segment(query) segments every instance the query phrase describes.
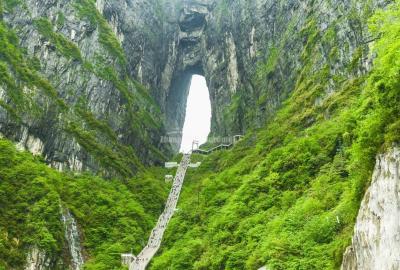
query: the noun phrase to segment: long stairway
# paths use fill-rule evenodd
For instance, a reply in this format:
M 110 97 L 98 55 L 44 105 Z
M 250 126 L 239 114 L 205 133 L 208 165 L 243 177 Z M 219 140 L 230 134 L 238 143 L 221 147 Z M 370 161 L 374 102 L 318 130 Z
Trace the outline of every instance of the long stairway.
M 156 253 L 160 247 L 162 238 L 165 231 L 169 222 L 173 215 L 177 204 L 187 168 L 188 168 L 190 162 L 190 158 L 191 154 L 184 154 L 181 162 L 177 170 L 169 196 L 164 210 L 162 214 L 161 214 L 155 227 L 152 231 L 149 239 L 147 244 L 139 254 L 136 258 L 130 254 L 130 259 L 125 261 L 129 266 L 129 270 L 144 270 L 152 258 Z

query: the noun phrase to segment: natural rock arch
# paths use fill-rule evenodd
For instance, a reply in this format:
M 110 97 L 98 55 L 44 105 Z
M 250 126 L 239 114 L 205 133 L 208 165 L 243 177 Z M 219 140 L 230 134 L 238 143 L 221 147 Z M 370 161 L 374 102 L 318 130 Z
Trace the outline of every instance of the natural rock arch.
M 252 98 L 251 94 L 254 90 L 251 77 L 253 73 L 257 57 L 255 53 L 256 31 L 252 25 L 246 11 L 244 20 L 249 20 L 248 24 L 236 26 L 231 22 L 232 18 L 229 9 L 224 1 L 206 0 L 193 0 L 151 1 L 155 5 L 150 5 L 149 1 L 139 0 L 118 0 L 111 5 L 105 5 L 103 12 L 109 21 L 114 23 L 113 27 L 116 33 L 120 38 L 128 59 L 129 72 L 150 90 L 152 95 L 159 105 L 164 116 L 166 133 L 178 139 L 172 146 L 176 152 L 180 144 L 180 132 L 183 127 L 185 115 L 186 101 L 192 75 L 201 75 L 205 77 L 209 91 L 212 111 L 211 128 L 211 135 L 223 136 L 243 133 L 249 127 L 253 125 L 255 117 L 249 118 L 244 121 L 245 112 L 244 107 L 254 108 L 254 116 L 260 111 L 254 106 L 257 98 Z M 244 91 L 248 94 L 247 100 L 240 97 Z M 145 10 L 144 15 L 136 11 L 141 9 Z M 134 6 L 129 5 L 134 2 Z
M 167 134 L 171 135 L 178 139 L 172 145 L 175 151 L 179 151 L 182 130 L 185 118 L 186 105 L 192 76 L 197 75 L 205 76 L 203 65 L 205 54 L 204 46 L 205 40 L 204 31 L 207 25 L 206 17 L 209 11 L 207 7 L 203 5 L 190 4 L 182 9 L 178 23 L 179 27 L 178 38 L 177 55 L 175 65 L 175 69 L 172 76 L 171 82 L 165 102 L 166 106 L 166 124 Z

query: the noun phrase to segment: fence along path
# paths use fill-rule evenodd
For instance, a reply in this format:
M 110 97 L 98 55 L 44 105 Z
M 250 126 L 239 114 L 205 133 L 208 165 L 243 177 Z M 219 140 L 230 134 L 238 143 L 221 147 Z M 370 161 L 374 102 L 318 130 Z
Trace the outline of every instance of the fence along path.
M 243 135 L 236 135 L 232 137 L 232 142 L 228 144 L 221 144 L 210 149 L 206 150 L 200 149 L 201 148 L 196 149 L 192 149 L 192 153 L 196 153 L 206 155 L 213 153 L 215 151 L 227 149 L 233 147 L 238 141 L 242 139 Z M 198 145 L 198 142 L 196 141 L 195 145 L 199 146 Z
M 191 152 L 205 155 L 211 154 L 212 152 L 224 149 L 228 149 L 228 148 L 232 147 L 233 143 L 231 144 L 222 144 L 207 150 L 200 149 L 196 149 Z
M 123 264 L 127 264 L 129 266 L 129 270 L 144 270 L 150 261 L 156 253 L 160 247 L 162 238 L 167 226 L 175 211 L 186 172 L 190 162 L 190 158 L 191 154 L 184 154 L 180 164 L 177 170 L 173 183 L 165 208 L 163 212 L 160 216 L 155 227 L 154 228 L 151 233 L 147 244 L 140 253 L 136 257 L 131 254 L 123 254 L 122 257 Z

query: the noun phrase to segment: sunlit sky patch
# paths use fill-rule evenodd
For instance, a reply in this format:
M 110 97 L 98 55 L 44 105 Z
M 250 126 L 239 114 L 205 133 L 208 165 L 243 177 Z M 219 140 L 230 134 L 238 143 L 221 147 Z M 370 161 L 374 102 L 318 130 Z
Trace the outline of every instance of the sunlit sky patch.
M 208 89 L 206 84 L 205 77 L 197 75 L 193 75 L 189 92 L 187 103 L 186 114 L 185 121 L 183 129 L 183 134 L 180 152 L 189 152 L 192 148 L 192 144 L 193 140 L 197 140 L 201 144 L 205 142 L 210 131 L 211 117 L 211 107 Z

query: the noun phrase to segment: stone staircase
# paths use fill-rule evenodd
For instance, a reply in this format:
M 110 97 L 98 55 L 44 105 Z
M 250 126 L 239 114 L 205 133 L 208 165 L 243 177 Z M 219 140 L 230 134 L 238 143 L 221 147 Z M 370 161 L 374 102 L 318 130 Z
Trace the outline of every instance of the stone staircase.
M 154 228 L 151 233 L 147 244 L 139 254 L 137 257 L 132 254 L 121 254 L 122 264 L 129 266 L 129 270 L 144 270 L 152 258 L 156 253 L 160 247 L 163 236 L 169 222 L 175 212 L 180 193 L 183 183 L 186 171 L 190 163 L 190 159 L 191 153 L 187 154 L 184 154 L 180 164 L 177 170 L 173 183 L 165 208 L 163 212 L 160 216 L 155 227 Z

